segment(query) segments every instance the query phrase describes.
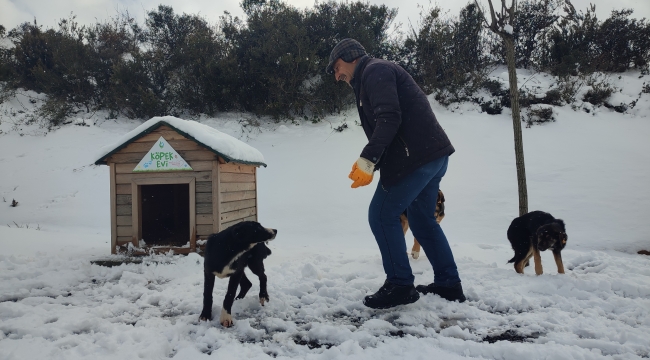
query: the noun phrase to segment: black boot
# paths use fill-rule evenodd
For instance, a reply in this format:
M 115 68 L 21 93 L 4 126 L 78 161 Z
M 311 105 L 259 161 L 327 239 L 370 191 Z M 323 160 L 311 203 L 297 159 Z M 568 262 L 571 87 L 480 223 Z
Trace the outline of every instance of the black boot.
M 463 293 L 462 287 L 460 282 L 450 287 L 439 286 L 433 283 L 428 285 L 418 285 L 416 288 L 417 291 L 425 295 L 431 293 L 435 294 L 449 301 L 458 301 L 461 303 L 467 300 Z
M 375 309 L 384 309 L 412 303 L 419 299 L 419 295 L 413 285 L 399 285 L 393 284 L 386 280 L 382 287 L 374 294 L 365 297 L 363 302 L 365 306 Z

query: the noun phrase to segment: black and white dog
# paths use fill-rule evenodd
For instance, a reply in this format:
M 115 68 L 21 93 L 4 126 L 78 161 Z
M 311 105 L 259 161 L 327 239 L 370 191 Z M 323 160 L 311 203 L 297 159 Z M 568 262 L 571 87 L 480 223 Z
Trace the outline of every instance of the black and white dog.
M 568 237 L 563 220 L 554 218 L 551 214 L 541 211 L 532 211 L 513 220 L 507 231 L 507 236 L 515 253 L 514 257 L 508 263 L 514 263 L 514 267 L 517 273 L 524 273 L 524 266 L 528 266 L 530 257 L 534 257 L 535 267 L 535 273 L 540 276 L 543 272 L 541 261 L 540 251 L 544 251 L 548 249 L 552 250 L 557 267 L 559 273 L 564 273 L 564 268 L 561 255 L 561 251 L 566 245 Z
M 270 300 L 267 291 L 267 279 L 264 268 L 263 260 L 272 253 L 265 243 L 275 238 L 278 230 L 265 228 L 257 222 L 251 221 L 246 221 L 234 225 L 218 233 L 210 235 L 206 244 L 204 260 L 204 282 L 203 309 L 200 316 L 200 320 L 212 320 L 212 294 L 215 280 L 215 276 L 221 278 L 230 277 L 227 292 L 224 299 L 220 318 L 220 322 L 223 326 L 228 327 L 233 325 L 231 310 L 237 288 L 241 285 L 240 291 L 236 298 L 242 299 L 253 285 L 243 272 L 247 266 L 259 278 L 260 284 L 259 300 L 262 305 Z

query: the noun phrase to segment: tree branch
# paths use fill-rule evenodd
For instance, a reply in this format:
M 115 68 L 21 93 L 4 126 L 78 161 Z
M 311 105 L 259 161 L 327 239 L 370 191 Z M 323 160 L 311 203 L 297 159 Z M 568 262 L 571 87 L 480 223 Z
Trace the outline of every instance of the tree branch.
M 485 16 L 485 12 L 484 12 L 482 7 L 478 4 L 478 0 L 474 0 L 475 3 L 478 9 L 480 10 L 483 21 L 486 28 L 490 28 L 490 24 Z

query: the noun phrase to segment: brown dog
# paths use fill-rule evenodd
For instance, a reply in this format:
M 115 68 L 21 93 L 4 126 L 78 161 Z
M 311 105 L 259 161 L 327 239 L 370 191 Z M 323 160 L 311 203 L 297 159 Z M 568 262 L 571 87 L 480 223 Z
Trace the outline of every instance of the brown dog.
M 439 224 L 445 216 L 445 205 L 444 207 L 445 198 L 443 192 L 439 189 L 436 205 L 436 209 L 434 215 L 438 224 Z M 414 237 L 414 244 L 411 251 L 411 255 L 413 259 L 418 259 L 420 253 L 421 247 L 418 241 Z M 402 227 L 405 234 L 409 228 L 408 220 L 406 210 L 400 217 Z

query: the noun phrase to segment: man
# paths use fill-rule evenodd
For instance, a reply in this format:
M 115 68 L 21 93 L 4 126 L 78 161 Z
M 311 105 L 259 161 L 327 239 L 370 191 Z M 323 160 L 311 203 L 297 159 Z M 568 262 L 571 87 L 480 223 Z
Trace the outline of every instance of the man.
M 334 75 L 337 81 L 345 81 L 354 89 L 356 103 L 362 126 L 369 141 L 352 167 L 349 177 L 353 181 L 352 188 L 371 184 L 375 170 L 380 170 L 380 178 L 369 208 L 369 224 L 379 246 L 387 279 L 381 288 L 374 294 L 365 297 L 364 305 L 377 309 L 388 308 L 417 301 L 420 293 L 434 293 L 450 301 L 466 301 L 461 284 L 454 258 L 444 233 L 434 217 L 439 184 L 446 171 L 449 156 L 455 151 L 447 136 L 434 115 L 426 96 L 408 73 L 398 65 L 388 61 L 369 57 L 360 43 L 353 39 L 344 39 L 337 44 L 331 52 L 326 72 Z M 407 209 L 410 228 L 426 253 L 434 271 L 434 283 L 414 287 L 414 278 L 408 259 L 405 240 L 399 217 Z

